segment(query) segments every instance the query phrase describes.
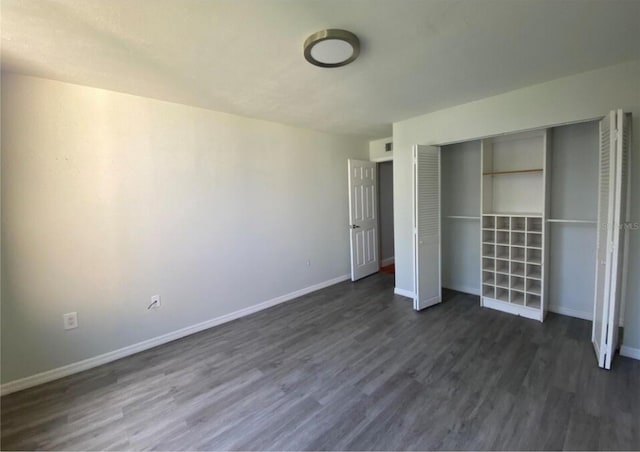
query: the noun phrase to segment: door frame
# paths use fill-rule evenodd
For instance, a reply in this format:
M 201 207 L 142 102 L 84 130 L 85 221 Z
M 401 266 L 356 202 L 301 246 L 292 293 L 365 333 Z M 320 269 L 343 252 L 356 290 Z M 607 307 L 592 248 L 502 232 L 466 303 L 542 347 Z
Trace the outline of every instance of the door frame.
M 392 191 L 395 178 L 393 176 L 393 157 L 381 159 L 370 160 L 376 164 L 378 188 L 378 216 L 379 256 L 380 268 L 384 267 L 383 266 L 382 249 L 382 233 L 381 220 L 382 218 L 380 206 L 380 202 L 382 198 L 380 195 L 380 180 L 381 182 L 380 173 L 380 164 L 387 163 L 391 162 L 392 168 Z M 392 206 L 391 219 L 392 225 L 394 221 L 394 214 L 395 210 Z M 392 237 L 394 244 L 394 251 L 395 249 L 395 224 Z M 395 203 L 392 195 L 392 201 L 395 207 Z M 393 258 L 395 264 L 395 250 Z

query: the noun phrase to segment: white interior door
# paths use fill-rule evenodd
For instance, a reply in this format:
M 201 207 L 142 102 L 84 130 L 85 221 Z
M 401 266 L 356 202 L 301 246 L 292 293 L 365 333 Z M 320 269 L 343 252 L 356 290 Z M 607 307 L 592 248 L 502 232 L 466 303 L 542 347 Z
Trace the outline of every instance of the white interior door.
M 354 281 L 379 271 L 377 200 L 377 172 L 376 163 L 372 162 L 348 159 L 349 187 L 349 215 L 351 267 L 351 279 Z
M 414 267 L 415 271 L 414 310 L 420 310 L 441 302 L 441 215 L 440 176 L 441 172 L 440 159 L 440 147 L 426 146 L 415 145 L 414 150 L 414 167 L 413 176 L 414 188 L 413 192 L 414 220 Z
M 599 366 L 610 370 L 613 355 L 618 345 L 618 332 L 623 289 L 622 287 L 625 243 L 627 234 L 623 232 L 623 224 L 627 218 L 626 208 L 628 204 L 630 145 L 630 122 L 621 110 L 609 113 L 600 123 L 600 162 L 596 275 L 592 339 Z

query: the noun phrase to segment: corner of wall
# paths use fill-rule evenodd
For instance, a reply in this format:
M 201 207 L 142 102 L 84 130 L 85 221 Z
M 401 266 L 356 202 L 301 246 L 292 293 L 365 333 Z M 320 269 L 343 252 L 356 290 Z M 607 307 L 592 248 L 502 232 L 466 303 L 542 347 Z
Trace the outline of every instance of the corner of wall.
M 376 162 L 391 161 L 393 160 L 393 138 L 391 137 L 375 140 L 369 142 L 369 157 L 370 161 Z M 388 143 L 391 143 L 392 149 L 391 151 L 386 151 Z

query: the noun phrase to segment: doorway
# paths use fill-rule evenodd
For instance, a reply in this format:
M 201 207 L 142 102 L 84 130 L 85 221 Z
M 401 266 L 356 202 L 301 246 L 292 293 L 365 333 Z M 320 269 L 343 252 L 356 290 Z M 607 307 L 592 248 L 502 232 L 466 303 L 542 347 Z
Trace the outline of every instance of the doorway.
M 379 247 L 380 271 L 386 273 L 395 274 L 394 257 L 394 235 L 393 202 L 393 161 L 386 161 L 377 163 L 378 169 L 378 201 L 379 223 Z

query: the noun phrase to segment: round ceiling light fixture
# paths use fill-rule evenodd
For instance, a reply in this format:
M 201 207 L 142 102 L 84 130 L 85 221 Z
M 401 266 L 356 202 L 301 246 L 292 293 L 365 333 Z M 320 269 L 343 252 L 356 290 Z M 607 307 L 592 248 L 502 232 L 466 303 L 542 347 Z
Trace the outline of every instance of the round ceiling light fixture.
M 304 43 L 304 55 L 306 60 L 310 63 L 317 66 L 328 68 L 344 66 L 352 62 L 358 57 L 360 50 L 360 41 L 356 35 L 346 30 L 336 29 L 326 29 L 317 32 L 308 37 Z

